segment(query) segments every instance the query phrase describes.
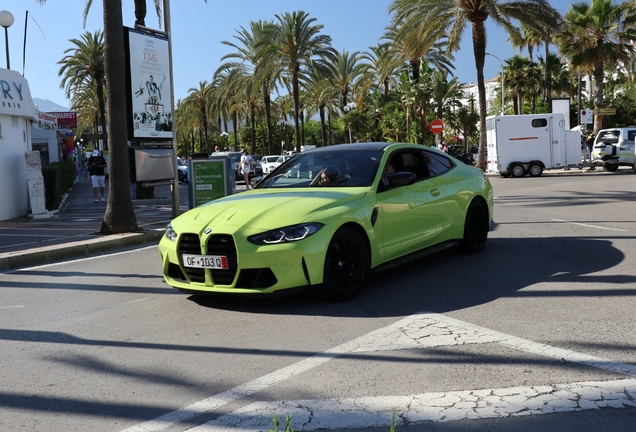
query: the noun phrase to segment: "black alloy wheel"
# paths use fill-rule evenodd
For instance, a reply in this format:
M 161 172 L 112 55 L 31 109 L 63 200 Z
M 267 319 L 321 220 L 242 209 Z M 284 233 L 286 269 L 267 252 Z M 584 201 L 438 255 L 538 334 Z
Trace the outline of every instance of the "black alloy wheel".
M 487 206 L 480 200 L 475 199 L 470 205 L 466 215 L 464 231 L 464 235 L 461 246 L 464 251 L 470 253 L 475 253 L 479 252 L 485 247 L 487 240 L 489 228 L 489 219 Z
M 369 273 L 370 261 L 370 254 L 366 243 L 360 234 L 353 228 L 343 227 L 336 232 L 331 240 L 326 253 L 323 280 L 322 294 L 326 298 L 333 301 L 345 301 L 356 297 L 362 289 L 365 280 Z

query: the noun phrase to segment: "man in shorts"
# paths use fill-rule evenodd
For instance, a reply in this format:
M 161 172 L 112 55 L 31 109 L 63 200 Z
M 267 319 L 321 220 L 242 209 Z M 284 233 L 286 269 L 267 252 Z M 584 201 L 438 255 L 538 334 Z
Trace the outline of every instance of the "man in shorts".
M 94 193 L 94 202 L 96 203 L 100 201 L 100 197 L 99 193 L 101 192 L 101 202 L 105 201 L 104 197 L 105 187 L 105 169 L 107 165 L 106 160 L 100 155 L 98 150 L 94 150 L 88 161 L 88 165 L 87 165 L 91 179 Z

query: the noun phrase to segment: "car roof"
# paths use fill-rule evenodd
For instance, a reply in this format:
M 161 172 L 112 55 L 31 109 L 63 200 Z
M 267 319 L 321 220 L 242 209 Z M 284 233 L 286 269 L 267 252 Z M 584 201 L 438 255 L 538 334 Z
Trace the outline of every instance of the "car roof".
M 328 146 L 321 147 L 305 151 L 302 153 L 329 151 L 347 151 L 376 150 L 383 150 L 387 147 L 396 143 L 378 142 L 363 142 L 365 143 L 360 143 L 340 144 Z

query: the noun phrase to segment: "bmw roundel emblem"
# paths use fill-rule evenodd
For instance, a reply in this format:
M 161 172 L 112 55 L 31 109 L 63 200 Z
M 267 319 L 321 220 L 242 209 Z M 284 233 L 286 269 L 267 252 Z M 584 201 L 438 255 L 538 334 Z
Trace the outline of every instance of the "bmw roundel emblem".
M 211 233 L 212 231 L 212 229 L 210 228 L 206 228 L 204 232 L 205 235 L 206 233 L 206 235 Z

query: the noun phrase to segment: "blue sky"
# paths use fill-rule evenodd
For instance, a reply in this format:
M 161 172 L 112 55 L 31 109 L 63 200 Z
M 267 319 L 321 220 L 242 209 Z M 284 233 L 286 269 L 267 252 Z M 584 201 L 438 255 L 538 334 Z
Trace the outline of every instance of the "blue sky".
M 378 42 L 389 22 L 388 8 L 392 0 L 327 0 L 317 1 L 295 0 L 236 0 L 229 2 L 214 0 L 172 0 L 170 4 L 172 16 L 175 100 L 186 97 L 190 87 L 198 87 L 201 80 L 210 82 L 222 56 L 230 52 L 230 48 L 220 44 L 222 40 L 232 40 L 237 30 L 256 20 L 275 20 L 275 15 L 302 9 L 323 26 L 323 33 L 331 36 L 333 46 L 339 50 L 364 51 Z M 25 60 L 24 76 L 28 80 L 32 97 L 50 100 L 66 107 L 69 103 L 60 87 L 59 62 L 64 56 L 64 51 L 71 47 L 69 39 L 78 38 L 87 31 L 93 32 L 102 27 L 102 1 L 94 0 L 85 28 L 81 25 L 85 0 L 49 0 L 42 6 L 35 0 L 0 0 L 0 10 L 8 10 L 15 16 L 15 22 L 8 30 L 9 36 L 11 69 L 22 73 Z M 461 50 L 455 55 L 455 75 L 463 82 L 475 82 L 476 78 L 470 28 L 466 28 Z M 488 37 L 487 51 L 504 60 L 515 54 L 507 40 L 505 32 L 490 22 L 487 27 Z M 500 64 L 495 58 L 486 56 L 485 78 L 493 78 L 500 71 Z M 133 0 L 123 0 L 124 25 L 130 27 L 134 25 Z M 157 16 L 151 6 L 152 0 L 148 0 L 147 26 L 157 28 Z M 551 4 L 562 13 L 566 11 L 571 0 L 552 0 Z M 27 9 L 29 13 L 26 36 L 26 54 L 23 58 L 25 30 L 25 18 Z M 6 67 L 5 56 L 0 54 L 0 67 Z M 0 38 L 4 42 L 4 34 Z

